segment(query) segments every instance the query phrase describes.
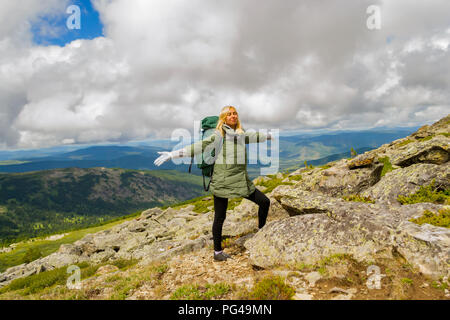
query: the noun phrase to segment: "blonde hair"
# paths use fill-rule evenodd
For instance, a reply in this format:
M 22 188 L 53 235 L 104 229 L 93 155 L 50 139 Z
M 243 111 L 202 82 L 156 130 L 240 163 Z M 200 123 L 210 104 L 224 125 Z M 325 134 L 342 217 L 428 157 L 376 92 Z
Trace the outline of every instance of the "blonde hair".
M 226 122 L 226 118 L 231 109 L 233 109 L 237 112 L 236 108 L 232 106 L 226 106 L 224 107 L 223 107 L 219 115 L 219 120 L 217 125 L 216 128 L 221 134 L 223 137 L 225 134 L 225 130 L 224 132 L 223 126 Z M 240 122 L 239 117 L 238 118 L 235 131 L 240 134 L 244 133 L 244 131 L 242 127 Z

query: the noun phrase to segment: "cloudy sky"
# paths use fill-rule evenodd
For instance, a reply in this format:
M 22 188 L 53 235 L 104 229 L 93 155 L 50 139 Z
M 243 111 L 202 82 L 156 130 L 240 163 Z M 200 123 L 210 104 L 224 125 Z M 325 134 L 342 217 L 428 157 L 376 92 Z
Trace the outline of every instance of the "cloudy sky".
M 1 0 L 0 7 L 0 149 L 37 148 L 61 145 L 98 143 L 170 138 L 174 129 L 183 128 L 193 131 L 194 121 L 209 115 L 217 115 L 225 104 L 236 106 L 245 129 L 276 128 L 282 130 L 352 129 L 382 126 L 412 126 L 435 122 L 450 111 L 450 0 L 356 0 L 350 1 L 318 0 L 91 0 Z M 81 30 L 68 29 L 66 22 L 71 15 L 66 8 L 75 4 L 80 8 Z M 373 4 L 380 9 L 380 29 L 370 28 L 377 19 L 375 11 L 367 10 Z

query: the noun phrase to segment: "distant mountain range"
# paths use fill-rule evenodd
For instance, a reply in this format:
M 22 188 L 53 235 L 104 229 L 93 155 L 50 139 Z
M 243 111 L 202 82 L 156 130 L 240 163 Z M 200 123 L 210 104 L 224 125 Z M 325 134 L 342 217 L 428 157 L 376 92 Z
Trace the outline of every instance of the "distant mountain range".
M 154 160 L 159 156 L 156 152 L 165 150 L 170 151 L 178 142 L 167 141 L 158 141 L 156 146 L 146 146 L 142 145 L 134 146 L 111 145 L 103 146 L 93 146 L 67 151 L 59 148 L 31 151 L 0 151 L 0 172 L 26 172 L 62 168 L 69 168 L 73 167 L 82 168 L 102 167 L 109 168 L 118 168 L 142 170 L 176 170 L 182 172 L 187 172 L 188 164 L 175 165 L 171 160 L 158 167 L 153 164 Z M 406 136 L 415 131 L 416 127 L 408 129 L 402 128 L 377 131 L 371 130 L 352 132 L 342 132 L 317 135 L 305 134 L 290 136 L 279 136 L 279 169 L 283 170 L 297 166 L 305 160 L 310 161 L 338 154 L 349 152 L 351 147 L 357 150 L 363 148 L 376 148 L 383 144 Z M 200 176 L 201 171 L 193 164 L 192 173 Z M 249 166 L 249 173 L 262 166 L 258 164 Z

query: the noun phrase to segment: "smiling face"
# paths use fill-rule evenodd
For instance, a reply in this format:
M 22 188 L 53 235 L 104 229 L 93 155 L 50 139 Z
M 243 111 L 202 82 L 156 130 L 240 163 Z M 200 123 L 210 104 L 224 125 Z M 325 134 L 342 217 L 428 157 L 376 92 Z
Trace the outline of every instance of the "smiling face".
M 235 129 L 238 121 L 238 115 L 237 111 L 233 108 L 229 108 L 226 118 L 226 119 L 225 123 L 232 128 Z

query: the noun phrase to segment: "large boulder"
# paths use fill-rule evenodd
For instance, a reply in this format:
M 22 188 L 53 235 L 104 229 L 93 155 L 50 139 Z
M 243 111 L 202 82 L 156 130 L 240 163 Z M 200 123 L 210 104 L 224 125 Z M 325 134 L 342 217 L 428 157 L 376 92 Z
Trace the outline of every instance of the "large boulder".
M 257 204 L 247 199 L 243 198 L 241 203 L 232 210 L 228 210 L 226 219 L 224 223 L 222 234 L 224 236 L 235 236 L 247 234 L 258 230 L 258 212 L 259 208 Z M 289 217 L 288 213 L 271 195 L 267 195 L 271 203 L 266 221 L 268 222 Z
M 289 195 L 289 186 L 280 186 L 276 196 L 279 202 L 291 212 L 297 213 L 289 218 L 270 222 L 252 238 L 245 242 L 245 246 L 249 252 L 250 261 L 256 266 L 267 268 L 281 265 L 314 264 L 331 255 L 338 254 L 352 254 L 356 260 L 369 262 L 380 256 L 393 258 L 393 252 L 398 252 L 424 273 L 435 278 L 448 275 L 449 249 L 450 230 L 445 228 L 416 226 L 412 227 L 408 220 L 422 214 L 425 209 L 436 211 L 443 206 L 429 203 L 417 204 L 398 207 L 390 207 L 383 204 L 371 204 L 346 201 L 318 194 L 309 194 L 305 191 L 292 189 Z
M 391 163 L 397 166 L 406 167 L 416 163 L 422 163 L 443 164 L 450 160 L 450 139 L 443 135 L 437 135 L 428 140 L 420 141 L 414 141 L 398 148 L 391 156 L 390 159 Z
M 447 164 L 441 165 L 422 163 L 414 164 L 405 168 L 401 168 L 388 172 L 379 182 L 362 192 L 363 196 L 369 197 L 377 201 L 385 201 L 392 205 L 401 205 L 396 198 L 400 195 L 406 196 L 416 192 L 423 186 L 430 185 L 434 179 L 436 187 L 443 189 L 450 188 L 450 162 L 445 163 Z
M 308 171 L 303 171 L 302 178 L 296 185 L 299 187 L 309 191 L 319 191 L 330 196 L 341 196 L 359 193 L 373 185 L 380 180 L 383 165 L 377 161 L 363 164 L 364 165 L 355 165 L 355 159 L 351 162 L 347 159 L 343 159 L 331 167 L 326 169 L 318 168 Z

